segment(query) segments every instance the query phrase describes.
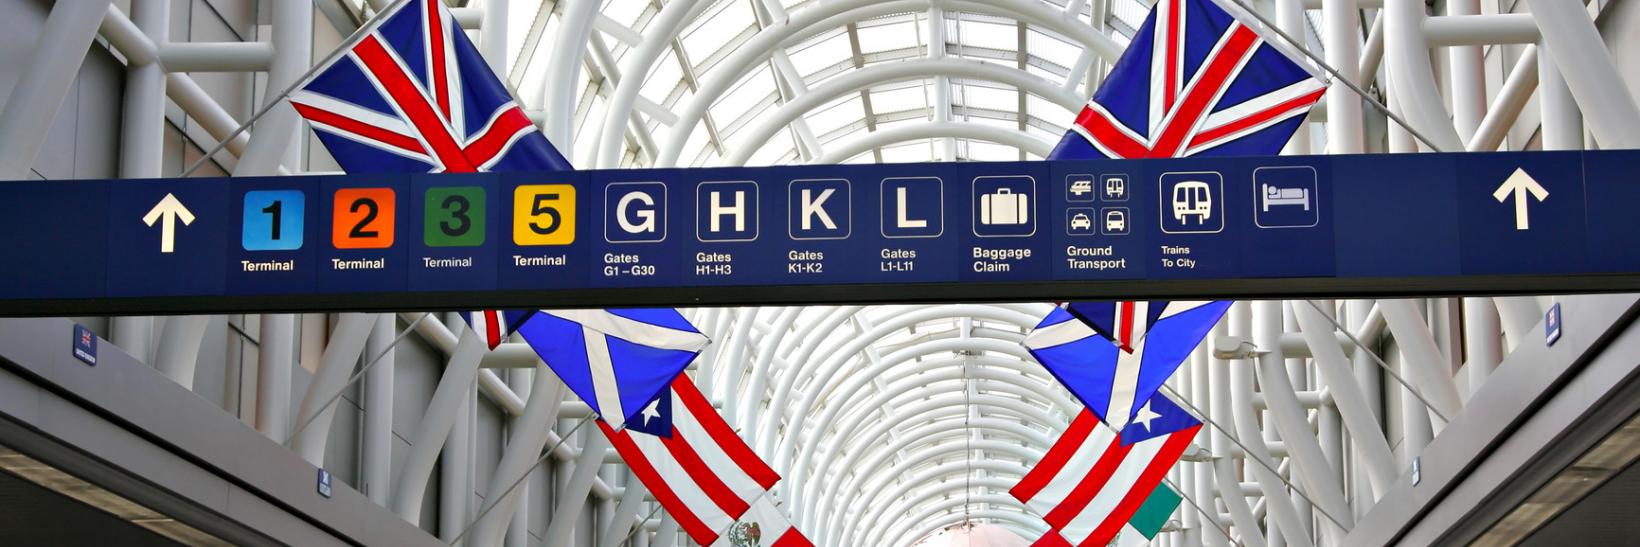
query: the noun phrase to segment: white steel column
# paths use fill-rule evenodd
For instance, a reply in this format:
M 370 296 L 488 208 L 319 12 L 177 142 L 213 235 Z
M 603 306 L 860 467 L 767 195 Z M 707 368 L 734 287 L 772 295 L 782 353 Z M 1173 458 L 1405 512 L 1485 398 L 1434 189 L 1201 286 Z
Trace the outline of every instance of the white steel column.
M 1359 464 L 1366 469 L 1371 481 L 1373 494 L 1385 493 L 1395 478 L 1393 455 L 1379 423 L 1373 412 L 1374 404 L 1368 400 L 1333 333 L 1334 329 L 1324 316 L 1305 302 L 1297 302 L 1293 307 L 1302 334 L 1309 345 L 1315 365 L 1322 381 L 1328 386 L 1359 457 Z M 1358 492 L 1355 495 L 1375 499 L 1372 493 Z M 1358 349 L 1357 354 L 1366 351 Z
M 164 70 L 156 58 L 144 63 L 130 61 L 127 68 L 121 126 L 120 174 L 122 178 L 156 178 L 162 176 L 161 170 L 164 138 L 164 118 L 166 79 Z M 132 20 L 147 37 L 156 43 L 162 43 L 168 35 L 169 0 L 132 0 Z
M 1431 140 L 1440 151 L 1461 151 L 1464 147 L 1448 118 L 1433 76 L 1428 46 L 1423 34 L 1423 22 L 1426 17 L 1424 0 L 1387 0 L 1380 16 L 1385 18 L 1385 56 L 1398 111 L 1420 133 Z
M 361 313 L 337 314 L 337 324 L 322 354 L 319 366 L 300 404 L 296 424 L 308 424 L 293 436 L 290 448 L 313 465 L 323 467 L 324 455 L 336 408 L 334 404 L 328 404 L 335 395 L 345 389 L 347 380 L 358 362 L 375 319 L 370 315 Z
M 586 504 L 592 483 L 596 478 L 605 453 L 611 446 L 606 436 L 590 427 L 582 427 L 580 433 L 584 440 L 582 444 L 580 456 L 576 459 L 571 476 L 559 492 L 558 503 L 544 537 L 546 545 L 570 545 L 574 530 L 578 523 L 578 516 Z
M 413 523 L 418 523 L 426 487 L 439 453 L 469 395 L 474 391 L 474 381 L 480 361 L 486 350 L 485 342 L 470 329 L 462 329 L 461 334 L 412 440 L 411 450 L 398 473 L 391 508 L 403 518 Z
M 395 358 L 393 344 L 396 332 L 396 317 L 390 313 L 375 314 L 374 325 L 368 337 L 364 353 L 365 364 L 370 366 L 372 358 L 376 360 L 363 379 L 364 424 L 362 430 L 363 440 L 361 454 L 365 492 L 371 501 L 384 507 L 389 503 L 392 474 L 391 466 L 392 428 L 394 409 Z
M 1213 468 L 1218 497 L 1226 506 L 1234 524 L 1240 543 L 1248 547 L 1265 547 L 1265 540 L 1258 521 L 1240 487 L 1240 477 L 1236 468 L 1235 455 L 1239 452 L 1230 439 L 1230 432 L 1225 430 L 1233 420 L 1234 408 L 1230 391 L 1230 367 L 1235 365 L 1230 362 L 1212 357 L 1208 371 L 1209 388 L 1213 395 L 1210 400 L 1212 421 L 1217 426 L 1212 428 Z M 1216 339 L 1230 334 L 1228 317 L 1219 322 L 1212 331 L 1212 338 Z
M 1327 62 L 1347 81 L 1361 83 L 1358 68 L 1361 47 L 1359 39 L 1360 15 L 1356 0 L 1322 0 L 1322 36 Z M 1334 84 L 1326 93 L 1327 121 L 1326 125 L 1328 153 L 1336 154 L 1360 153 L 1364 151 L 1364 139 L 1362 99 L 1346 86 Z
M 506 64 L 508 29 L 507 19 L 509 14 L 510 0 L 486 0 L 483 8 L 479 48 L 482 55 L 497 75 L 507 75 Z
M 1459 138 L 1467 143 L 1472 139 L 1484 116 L 1487 99 L 1482 48 L 1478 44 L 1448 47 L 1448 68 L 1453 120 Z M 1478 16 L 1480 12 L 1480 0 L 1447 0 L 1446 6 L 1447 14 L 1451 17 Z
M 1190 491 L 1190 500 L 1208 511 L 1208 515 L 1200 515 L 1196 519 L 1200 526 L 1202 543 L 1209 547 L 1221 547 L 1229 543 L 1218 520 L 1216 505 L 1213 501 L 1215 497 L 1212 463 L 1188 463 L 1193 472 L 1193 483 L 1180 485 Z M 1192 404 L 1211 419 L 1212 397 L 1210 382 L 1210 337 L 1193 352 L 1187 366 L 1188 387 Z M 1211 427 L 1204 427 L 1196 437 L 1195 444 L 1210 455 L 1213 449 Z M 1183 508 L 1186 514 L 1196 513 L 1191 508 Z
M 1582 110 L 1589 113 L 1588 124 L 1602 147 L 1607 149 L 1640 148 L 1640 107 L 1616 70 L 1615 63 L 1582 3 L 1562 0 L 1527 0 L 1533 16 L 1537 20 L 1547 55 L 1565 76 L 1567 86 Z
M 211 316 L 175 316 L 167 319 L 155 356 L 155 365 L 162 373 L 185 388 L 192 389 L 199 352 Z
M 276 175 L 278 167 L 297 156 L 300 140 L 298 115 L 292 107 L 277 95 L 296 81 L 311 66 L 313 3 L 305 1 L 271 2 L 272 36 L 275 52 L 262 97 L 263 103 L 277 102 L 257 123 L 254 133 L 234 170 L 236 176 Z
M 442 442 L 442 460 L 440 464 L 440 488 L 437 514 L 439 539 L 447 543 L 462 545 L 454 540 L 468 527 L 470 511 L 467 504 L 475 496 L 471 476 L 473 472 L 472 435 L 477 393 L 469 383 L 465 389 L 458 409 L 451 413 L 454 419 L 448 435 Z M 464 542 L 473 545 L 477 543 Z
M 1337 519 L 1337 524 L 1324 516 L 1319 519 L 1329 543 L 1338 542 L 1354 523 L 1338 481 L 1326 463 L 1327 459 L 1297 397 L 1293 380 L 1285 366 L 1285 357 L 1279 340 L 1283 330 L 1283 302 L 1270 300 L 1253 302 L 1253 334 L 1255 343 L 1264 353 L 1256 361 L 1260 389 L 1275 423 L 1265 422 L 1264 427 L 1267 433 L 1273 424 L 1289 452 L 1289 474 L 1306 488 L 1310 500 L 1317 504 L 1316 510 Z M 1298 544 L 1297 536 L 1308 536 L 1304 529 L 1282 530 L 1289 541 Z
M 573 120 L 576 109 L 576 87 L 586 45 L 593 29 L 592 23 L 601 2 L 597 0 L 563 0 L 559 29 L 551 50 L 544 87 L 546 94 L 542 106 L 547 115 L 545 132 L 550 141 L 568 156 L 573 155 Z M 633 77 L 641 82 L 646 74 L 640 74 Z M 618 118 L 623 128 L 625 118 Z
M 927 14 L 928 20 L 927 32 L 928 36 L 928 59 L 940 59 L 946 57 L 946 44 L 947 40 L 944 10 L 938 6 L 938 2 L 931 2 L 931 6 Z M 941 75 L 934 78 L 934 88 L 933 121 L 937 123 L 951 122 L 953 103 L 950 77 Z M 955 138 L 941 138 L 938 142 L 936 161 L 957 161 L 957 146 Z
M 476 527 L 471 535 L 470 543 L 479 547 L 498 544 L 515 504 L 519 501 L 522 488 L 506 493 L 514 481 L 534 467 L 545 445 L 552 424 L 556 422 L 566 386 L 548 369 L 540 367 L 535 370 L 534 381 L 522 416 L 513 420 L 504 453 L 492 474 L 485 492 L 486 508 L 491 505 L 497 506 L 480 521 L 471 525 Z
M 1491 298 L 1463 298 L 1463 327 L 1465 352 L 1467 356 L 1466 364 L 1469 393 L 1475 394 L 1484 383 L 1491 370 L 1501 362 L 1502 357 L 1501 324 L 1496 307 Z
M 1583 148 L 1584 141 L 1583 137 L 1584 125 L 1582 114 L 1552 53 L 1540 56 L 1538 61 L 1539 83 L 1539 106 L 1541 114 L 1542 146 L 1543 150 L 1578 150 Z M 1551 46 L 1545 45 L 1539 49 L 1546 49 Z
M 627 60 L 620 72 L 625 75 L 610 98 L 604 121 L 599 132 L 593 134 L 598 138 L 598 167 L 614 167 L 618 165 L 622 152 L 622 138 L 626 130 L 626 122 L 649 71 L 670 45 L 688 21 L 687 17 L 700 0 L 675 0 L 666 4 L 646 28 L 646 34 L 644 42 L 627 54 Z
M 1288 496 L 1286 484 L 1275 471 L 1276 463 L 1265 443 L 1261 428 L 1255 419 L 1254 394 L 1254 361 L 1243 359 L 1230 363 L 1230 393 L 1232 400 L 1231 414 L 1248 463 L 1247 467 L 1263 491 L 1266 512 L 1271 524 L 1271 536 L 1281 535 L 1291 545 L 1306 547 L 1314 545 L 1303 531 L 1307 529 Z M 1253 321 L 1252 306 L 1246 302 L 1236 302 L 1230 310 L 1231 335 L 1251 340 Z
M 1380 300 L 1379 305 L 1391 331 L 1406 358 L 1406 365 L 1415 374 L 1407 380 L 1418 386 L 1423 395 L 1439 414 L 1449 420 L 1461 410 L 1461 402 L 1449 367 L 1450 362 L 1439 350 L 1428 326 L 1419 312 L 1414 299 Z
M 282 443 L 286 441 L 290 431 L 292 375 L 295 347 L 295 316 L 288 314 L 265 314 L 260 317 L 260 332 L 258 350 L 258 367 L 256 413 L 256 427 L 258 431 L 276 442 Z
M 1301 0 L 1275 0 L 1275 21 L 1280 30 L 1291 36 L 1303 37 L 1307 35 L 1307 22 L 1304 15 L 1304 10 Z M 1301 122 L 1281 152 L 1290 155 L 1303 155 L 1311 153 L 1311 131 L 1309 122 Z M 1298 44 L 1298 47 L 1307 47 L 1307 44 Z
M 21 180 L 26 179 L 44 143 L 44 138 L 76 77 L 110 4 L 111 0 L 79 0 L 56 2 L 40 31 L 40 35 L 0 114 L 0 180 Z

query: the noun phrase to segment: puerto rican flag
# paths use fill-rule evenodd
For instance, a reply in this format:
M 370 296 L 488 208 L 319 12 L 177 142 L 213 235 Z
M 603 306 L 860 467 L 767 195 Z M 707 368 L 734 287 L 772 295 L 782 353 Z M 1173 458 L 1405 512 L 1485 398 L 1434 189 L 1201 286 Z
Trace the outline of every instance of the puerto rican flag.
M 669 396 L 663 396 L 619 431 L 600 419 L 598 425 L 633 472 L 688 536 L 699 545 L 713 545 L 781 479 L 733 430 L 686 375 L 680 375 L 672 382 Z
M 319 70 L 288 97 L 292 106 L 308 121 L 337 162 L 349 173 L 560 171 L 573 168 L 533 124 L 440 1 L 411 0 L 378 17 L 343 54 Z
M 1028 334 L 1023 343 L 1034 357 L 1096 416 L 1114 428 L 1124 428 L 1202 341 L 1231 305 L 1230 301 L 1146 301 L 1142 302 L 1076 302 L 1057 307 Z
M 1252 155 L 1272 155 L 1279 152 L 1327 89 L 1311 70 L 1260 36 L 1213 0 L 1160 0 L 1137 31 L 1131 43 L 1049 158 L 1056 159 L 1123 158 Z
M 1132 517 L 1183 454 L 1201 427 L 1201 422 L 1180 408 L 1164 395 L 1158 393 L 1120 434 L 1100 425 L 1098 418 L 1084 408 L 1038 464 L 1009 492 L 1047 522 L 1052 530 L 1037 545 L 1103 546 L 1108 544 Z

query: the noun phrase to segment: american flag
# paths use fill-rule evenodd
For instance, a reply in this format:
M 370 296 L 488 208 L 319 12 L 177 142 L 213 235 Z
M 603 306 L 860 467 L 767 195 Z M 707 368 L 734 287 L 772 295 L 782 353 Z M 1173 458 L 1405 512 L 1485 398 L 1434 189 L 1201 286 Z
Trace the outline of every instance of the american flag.
M 721 417 L 687 375 L 680 375 L 672 383 L 669 397 L 663 397 L 620 432 L 600 419 L 598 425 L 633 472 L 692 540 L 701 545 L 712 545 L 776 484 L 781 477 L 759 457 L 752 450 Z M 656 431 L 651 427 L 656 425 L 664 429 Z
M 1212 0 L 1160 0 L 1136 33 L 1131 43 L 1049 158 L 1056 159 L 1124 158 L 1249 155 L 1277 154 L 1325 92 L 1326 84 Z
M 1036 545 L 1064 545 L 1103 546 L 1110 542 L 1137 511 L 1183 454 L 1202 424 L 1161 394 L 1157 394 L 1143 409 L 1138 417 L 1119 433 L 1101 425 L 1099 419 L 1086 409 L 1079 414 L 1036 466 L 1009 492 L 1044 519 L 1052 529 Z M 1122 437 L 1143 438 L 1130 444 L 1123 442 Z
M 353 44 L 290 95 L 289 102 L 311 125 L 339 165 L 349 173 L 556 171 L 573 168 L 536 128 L 440 1 L 413 0 L 377 17 Z

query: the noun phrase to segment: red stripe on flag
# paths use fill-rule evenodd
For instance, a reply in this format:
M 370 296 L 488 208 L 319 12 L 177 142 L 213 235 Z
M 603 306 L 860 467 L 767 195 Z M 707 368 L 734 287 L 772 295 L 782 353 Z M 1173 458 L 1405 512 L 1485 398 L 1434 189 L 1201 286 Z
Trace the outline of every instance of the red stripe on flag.
M 412 136 L 406 135 L 361 122 L 352 118 L 305 104 L 291 102 L 292 105 L 302 117 L 312 122 L 327 125 L 391 147 L 414 153 L 424 153 L 420 143 Z
M 686 376 L 680 375 L 673 383 L 672 389 L 696 421 L 720 447 L 745 473 L 766 490 L 772 487 L 782 478 L 745 443 L 722 418 L 698 389 Z
M 774 542 L 771 547 L 813 547 L 812 542 L 806 538 L 796 527 L 791 527 Z
M 1081 545 L 1087 546 L 1092 545 L 1102 546 L 1108 544 L 1131 518 L 1178 460 L 1202 426 L 1198 425 L 1170 434 L 1164 445 L 1151 461 L 1134 485 L 1124 496 L 1113 510 Z
M 602 420 L 597 420 L 598 426 L 609 439 L 628 466 L 662 506 L 679 524 L 682 529 L 695 541 L 702 545 L 709 545 L 717 539 L 717 533 L 708 526 L 684 503 L 659 474 L 647 457 L 626 432 L 616 432 Z
M 1038 540 L 1031 544 L 1031 547 L 1073 547 L 1071 543 L 1067 540 L 1055 530 L 1050 529 L 1041 536 Z
M 707 465 L 695 450 L 684 438 L 681 432 L 674 425 L 671 438 L 662 438 L 661 442 L 686 473 L 689 479 L 694 481 L 708 497 L 732 519 L 736 519 L 748 509 L 749 504 L 738 496 L 728 485 L 723 482 L 720 476 Z
M 1232 74 L 1257 43 L 1257 34 L 1239 23 L 1233 25 L 1228 39 L 1223 46 L 1207 63 L 1195 83 L 1188 91 L 1152 146 L 1149 157 L 1174 157 L 1198 121 L 1217 98 L 1219 91 L 1230 83 Z
M 1120 311 L 1120 320 L 1122 327 L 1118 336 L 1119 347 L 1131 353 L 1133 350 L 1133 342 L 1132 337 L 1135 303 L 1131 301 L 1123 301 L 1118 303 Z
M 1027 502 L 1035 497 L 1058 474 L 1091 434 L 1098 423 L 1098 419 L 1085 407 L 1071 423 L 1058 441 L 1053 444 L 1040 462 L 1027 473 L 1015 487 L 1010 490 L 1011 495 L 1022 502 Z
M 491 350 L 496 348 L 501 341 L 502 335 L 500 328 L 497 311 L 493 310 L 486 310 L 483 312 L 486 325 L 487 342 Z
M 1326 90 L 1321 89 L 1306 95 L 1298 97 L 1215 128 L 1204 131 L 1196 135 L 1189 144 L 1188 148 L 1192 148 L 1288 114 L 1294 110 L 1308 107 L 1316 102 L 1325 94 Z
M 500 153 L 505 145 L 513 140 L 519 131 L 534 127 L 523 110 L 515 106 L 504 111 L 486 131 L 464 149 L 464 154 L 473 165 L 483 165 Z
M 1074 122 L 1084 128 L 1093 139 L 1121 158 L 1127 159 L 1147 157 L 1148 150 L 1144 144 L 1135 140 L 1121 131 L 1104 113 L 1089 107 L 1084 107 Z
M 443 25 L 440 18 L 440 2 L 427 1 L 427 28 L 428 36 L 427 45 L 432 66 L 430 76 L 439 111 L 443 113 L 445 119 L 451 119 L 451 110 L 446 68 Z
M 474 172 L 475 168 L 466 160 L 459 145 L 454 139 L 444 121 L 428 102 L 399 64 L 389 55 L 376 35 L 368 35 L 356 46 L 354 52 L 365 65 L 367 69 L 381 84 L 424 140 L 430 145 L 434 158 L 444 165 L 445 172 Z
M 1045 516 L 1044 520 L 1056 528 L 1065 528 L 1072 519 L 1082 512 L 1118 469 L 1131 449 L 1131 445 L 1125 446 L 1121 443 L 1119 434 L 1112 438 L 1110 445 L 1105 449 L 1087 476 L 1083 478 L 1065 499 Z

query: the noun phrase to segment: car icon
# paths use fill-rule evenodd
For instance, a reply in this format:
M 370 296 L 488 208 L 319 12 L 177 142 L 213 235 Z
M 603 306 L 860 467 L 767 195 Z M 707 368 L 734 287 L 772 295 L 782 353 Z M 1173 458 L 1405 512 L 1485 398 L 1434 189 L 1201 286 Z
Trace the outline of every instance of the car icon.
M 1084 179 L 1071 182 L 1070 193 L 1079 198 L 1092 192 L 1092 181 Z
M 1077 213 L 1070 219 L 1070 230 L 1092 230 L 1092 223 L 1090 217 L 1084 213 Z
M 1109 233 L 1120 233 L 1126 231 L 1125 220 L 1125 212 L 1120 210 L 1106 211 L 1105 218 L 1105 231 Z

